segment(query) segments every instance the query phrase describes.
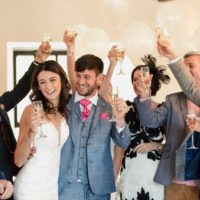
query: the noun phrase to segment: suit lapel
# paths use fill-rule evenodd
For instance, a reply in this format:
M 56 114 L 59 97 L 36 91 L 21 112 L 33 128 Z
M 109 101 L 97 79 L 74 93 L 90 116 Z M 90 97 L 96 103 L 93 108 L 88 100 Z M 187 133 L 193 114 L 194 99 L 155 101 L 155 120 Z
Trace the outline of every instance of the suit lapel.
M 73 95 L 68 105 L 69 115 L 69 130 L 70 130 L 69 132 L 72 138 L 73 142 L 75 142 L 75 139 L 73 135 L 75 129 L 75 125 L 76 127 L 77 125 L 75 122 L 75 121 L 78 122 L 82 123 L 81 113 L 80 108 L 80 106 L 78 102 L 74 103 L 75 97 L 75 95 Z
M 74 100 L 75 96 L 73 95 L 68 105 L 69 115 L 69 124 L 68 122 L 69 128 L 69 134 L 73 141 L 74 143 L 73 134 L 72 134 L 74 130 L 74 119 L 73 121 L 75 113 L 74 110 Z

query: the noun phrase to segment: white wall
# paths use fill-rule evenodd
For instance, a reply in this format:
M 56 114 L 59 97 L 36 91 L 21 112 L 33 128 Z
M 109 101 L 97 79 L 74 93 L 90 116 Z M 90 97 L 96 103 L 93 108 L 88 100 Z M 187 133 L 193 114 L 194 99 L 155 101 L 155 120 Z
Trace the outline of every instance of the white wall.
M 155 26 L 155 22 L 156 16 L 159 10 L 163 5 L 172 4 L 178 7 L 184 15 L 180 25 L 192 33 L 200 24 L 199 20 L 200 16 L 199 10 L 200 6 L 200 0 L 175 0 L 168 3 L 159 3 L 155 0 L 128 0 L 128 10 L 124 13 L 125 9 L 122 8 L 121 18 L 116 21 L 111 17 L 108 9 L 105 5 L 105 0 L 56 0 L 58 1 L 50 0 L 1 0 L 0 11 L 0 21 L 1 27 L 0 48 L 0 94 L 7 89 L 7 82 L 6 75 L 7 71 L 6 48 L 6 44 L 8 41 L 19 42 L 27 41 L 34 42 L 40 41 L 42 33 L 47 32 L 51 33 L 53 41 L 62 41 L 62 35 L 67 26 L 71 24 L 85 24 L 90 27 L 98 27 L 104 30 L 108 35 L 112 41 L 120 40 L 121 35 L 123 35 L 123 31 L 130 22 L 139 21 L 146 23 L 153 29 Z M 179 90 L 178 83 L 173 79 L 170 85 L 161 90 L 157 98 L 159 101 L 163 100 L 166 93 L 170 93 Z M 163 60 L 159 58 L 161 63 Z M 135 60 L 133 65 L 136 65 Z

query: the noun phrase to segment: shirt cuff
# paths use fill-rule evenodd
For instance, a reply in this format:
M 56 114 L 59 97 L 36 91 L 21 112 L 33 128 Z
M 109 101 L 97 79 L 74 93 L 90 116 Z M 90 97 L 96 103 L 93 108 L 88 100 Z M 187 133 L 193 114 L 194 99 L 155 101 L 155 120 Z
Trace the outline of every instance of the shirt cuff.
M 178 57 L 172 60 L 168 60 L 167 63 L 167 65 L 175 63 L 182 58 L 180 57 L 182 56 L 178 56 Z

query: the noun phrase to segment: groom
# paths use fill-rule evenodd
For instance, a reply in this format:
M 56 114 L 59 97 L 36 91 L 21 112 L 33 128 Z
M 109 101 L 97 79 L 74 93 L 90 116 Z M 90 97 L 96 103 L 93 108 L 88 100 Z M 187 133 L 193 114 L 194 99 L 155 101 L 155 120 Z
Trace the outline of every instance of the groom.
M 103 63 L 101 59 L 93 55 L 84 55 L 77 60 L 75 64 L 76 78 L 76 92 L 73 96 L 68 106 L 69 112 L 69 117 L 68 121 L 69 125 L 70 135 L 62 149 L 61 158 L 59 180 L 59 200 L 110 200 L 110 193 L 115 192 L 115 184 L 112 161 L 110 143 L 112 138 L 117 145 L 125 148 L 128 147 L 130 140 L 130 133 L 124 119 L 125 112 L 127 111 L 125 102 L 120 99 L 116 100 L 116 106 L 114 111 L 116 122 L 110 122 L 109 117 L 112 112 L 111 106 L 100 97 L 97 92 L 97 88 L 103 72 Z M 86 102 L 90 105 L 83 105 L 82 101 Z

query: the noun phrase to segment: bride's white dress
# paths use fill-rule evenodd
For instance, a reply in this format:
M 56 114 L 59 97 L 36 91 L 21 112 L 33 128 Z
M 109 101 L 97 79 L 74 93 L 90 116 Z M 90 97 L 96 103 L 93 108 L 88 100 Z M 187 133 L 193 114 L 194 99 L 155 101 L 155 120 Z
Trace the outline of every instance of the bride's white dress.
M 20 171 L 15 180 L 14 187 L 14 199 L 17 200 L 58 200 L 58 183 L 57 185 L 58 178 L 60 157 L 60 153 L 61 149 L 69 134 L 69 128 L 65 120 L 63 119 L 60 126 L 59 130 L 50 122 L 46 123 L 42 125 L 42 129 L 47 137 L 43 138 L 39 138 L 41 128 L 38 128 L 37 133 L 34 140 L 34 144 L 36 148 L 36 152 L 32 158 L 28 159 L 24 166 Z

